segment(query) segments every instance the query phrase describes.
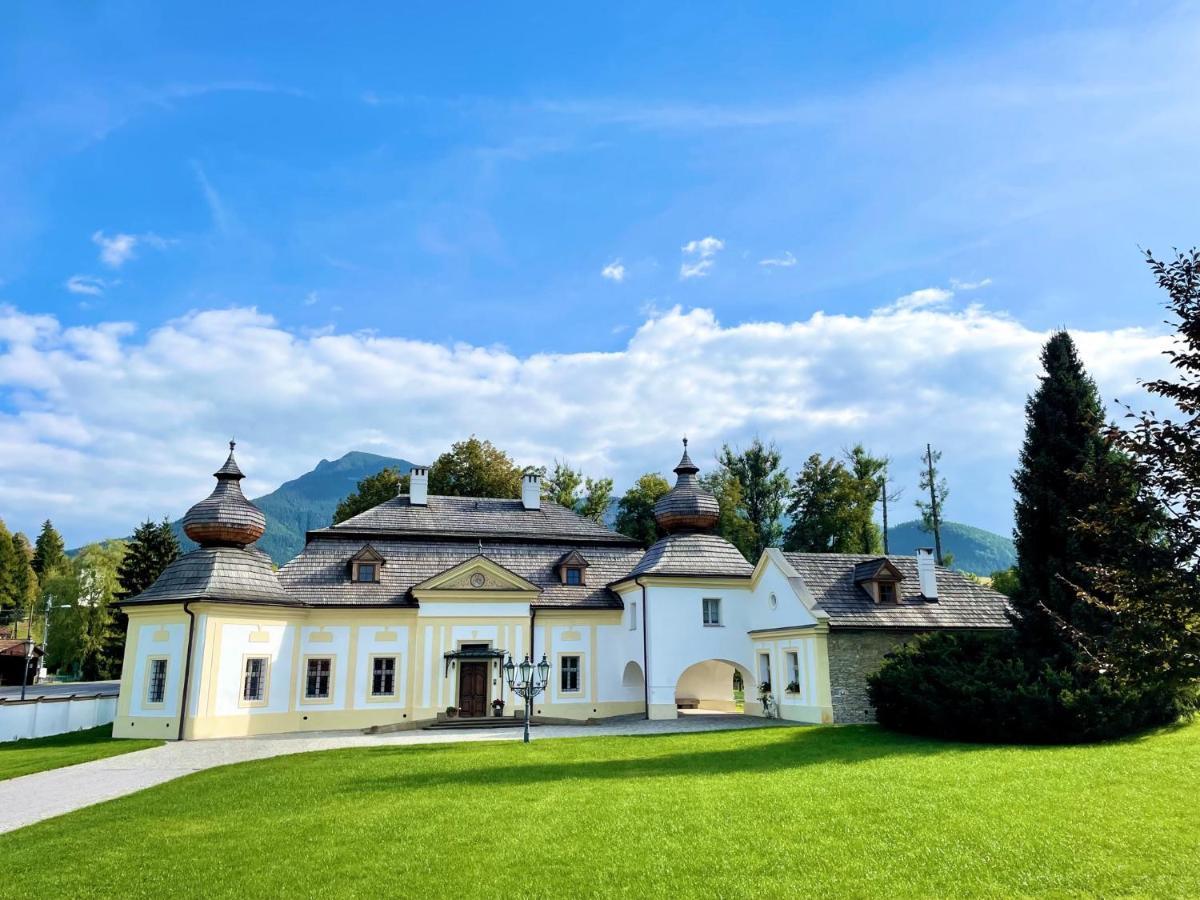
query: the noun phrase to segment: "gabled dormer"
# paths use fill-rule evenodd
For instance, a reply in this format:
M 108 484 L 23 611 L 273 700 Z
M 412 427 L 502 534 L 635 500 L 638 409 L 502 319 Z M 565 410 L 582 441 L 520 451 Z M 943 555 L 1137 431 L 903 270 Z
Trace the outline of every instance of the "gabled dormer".
M 586 571 L 589 566 L 587 559 L 577 550 L 571 550 L 558 559 L 554 567 L 558 574 L 560 582 L 565 585 L 576 586 L 586 585 Z
M 385 563 L 384 557 L 369 544 L 365 544 L 361 549 L 350 558 L 348 565 L 351 581 L 355 583 L 378 583 L 380 579 L 380 571 Z
M 901 595 L 900 584 L 905 578 L 898 568 L 884 556 L 857 564 L 854 569 L 854 581 L 868 593 L 876 604 L 898 604 Z

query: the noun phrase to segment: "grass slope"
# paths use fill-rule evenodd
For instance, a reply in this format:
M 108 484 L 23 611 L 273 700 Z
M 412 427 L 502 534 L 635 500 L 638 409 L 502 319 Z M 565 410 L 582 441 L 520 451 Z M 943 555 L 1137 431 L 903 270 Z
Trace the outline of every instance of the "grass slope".
M 114 740 L 111 735 L 111 724 L 91 729 L 48 737 L 0 743 L 0 781 L 32 773 L 119 755 L 133 751 L 161 745 L 163 740 Z
M 935 743 L 867 727 L 774 729 L 681 735 L 371 748 L 278 758 L 211 770 L 0 837 L 0 881 L 11 896 L 520 896 L 630 895 L 635 896 L 949 896 L 1200 894 L 1200 834 L 1195 805 L 1200 789 L 1200 728 L 1189 725 L 1110 745 L 1062 748 L 990 747 Z
M 955 522 L 947 522 L 942 525 L 942 551 L 953 555 L 953 568 L 985 576 L 1014 565 L 1016 560 L 1015 549 L 1010 538 L 977 527 Z M 890 552 L 898 554 L 909 554 L 919 547 L 933 547 L 934 543 L 932 535 L 921 530 L 919 521 L 915 520 L 893 526 L 888 530 Z

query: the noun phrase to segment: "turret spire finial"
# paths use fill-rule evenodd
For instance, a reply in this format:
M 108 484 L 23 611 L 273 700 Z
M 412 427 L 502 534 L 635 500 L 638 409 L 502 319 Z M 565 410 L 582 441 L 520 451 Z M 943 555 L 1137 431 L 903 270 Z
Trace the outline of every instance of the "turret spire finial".
M 229 446 L 231 454 L 234 451 L 236 444 L 235 440 L 232 437 L 229 442 Z

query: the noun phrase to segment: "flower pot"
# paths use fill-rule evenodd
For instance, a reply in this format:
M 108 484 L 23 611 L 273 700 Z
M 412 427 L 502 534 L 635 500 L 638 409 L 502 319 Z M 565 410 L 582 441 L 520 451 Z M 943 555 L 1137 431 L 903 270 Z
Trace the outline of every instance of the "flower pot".
M 495 707 L 493 710 L 494 717 L 503 717 L 503 708 L 499 707 Z

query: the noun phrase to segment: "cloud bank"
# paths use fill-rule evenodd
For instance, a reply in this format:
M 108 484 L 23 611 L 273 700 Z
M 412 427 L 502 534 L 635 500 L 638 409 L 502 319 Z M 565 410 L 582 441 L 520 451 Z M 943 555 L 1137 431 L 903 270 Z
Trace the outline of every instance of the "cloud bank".
M 501 347 L 437 344 L 372 333 L 293 333 L 251 307 L 197 311 L 140 335 L 127 323 L 65 328 L 55 317 L 0 307 L 0 511 L 10 527 L 30 531 L 48 516 L 56 521 L 72 543 L 125 533 L 146 516 L 178 515 L 208 492 L 226 440 L 236 437 L 251 496 L 354 448 L 429 462 L 452 441 L 473 433 L 492 439 L 525 465 L 566 458 L 589 473 L 614 475 L 620 488 L 645 470 L 670 471 L 684 432 L 704 469 L 722 442 L 745 442 L 757 434 L 777 441 L 794 471 L 812 451 L 835 452 L 857 440 L 894 458 L 893 475 L 905 492 L 896 521 L 911 514 L 920 452 L 928 440 L 941 449 L 952 492 L 947 517 L 1003 530 L 1011 518 L 1011 475 L 1023 430 L 1023 402 L 1036 383 L 1043 333 L 977 304 L 955 309 L 951 290 L 930 287 L 860 316 L 817 313 L 802 321 L 723 324 L 707 309 L 655 311 L 617 351 L 518 356 Z M 1075 333 L 1082 354 L 1107 399 L 1137 400 L 1136 380 L 1161 373 L 1167 337 L 1139 328 Z

